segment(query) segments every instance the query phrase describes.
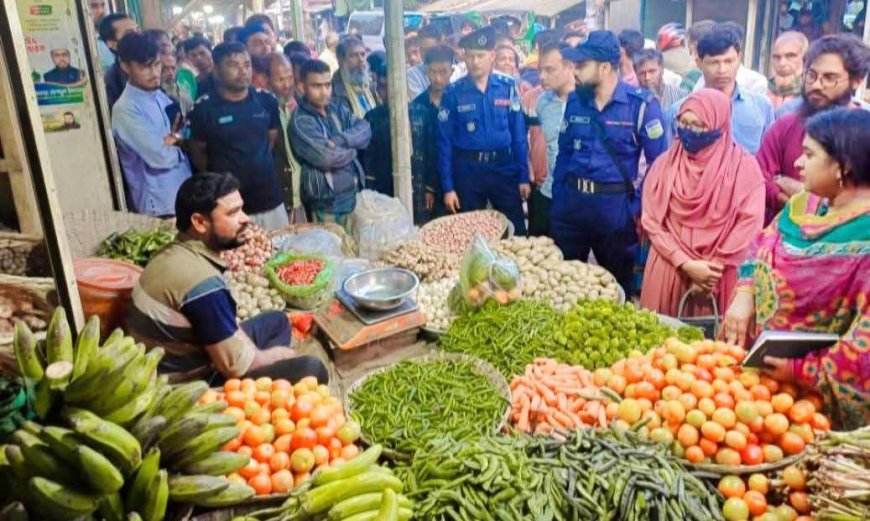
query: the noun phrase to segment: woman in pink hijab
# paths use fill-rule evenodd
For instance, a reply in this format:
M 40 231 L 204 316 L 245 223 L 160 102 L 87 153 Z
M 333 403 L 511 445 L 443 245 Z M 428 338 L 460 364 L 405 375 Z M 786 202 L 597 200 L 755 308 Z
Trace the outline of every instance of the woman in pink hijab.
M 727 309 L 736 281 L 737 269 L 746 257 L 751 243 L 763 226 L 765 198 L 764 180 L 756 159 L 733 141 L 731 130 L 731 100 L 718 90 L 702 89 L 690 96 L 679 109 L 676 124 L 677 139 L 668 151 L 656 160 L 646 177 L 643 190 L 642 225 L 652 244 L 644 275 L 640 303 L 644 307 L 669 316 L 677 316 L 681 296 L 693 289 L 693 296 L 682 316 L 695 316 L 710 313 L 709 293 L 713 294 L 721 312 Z

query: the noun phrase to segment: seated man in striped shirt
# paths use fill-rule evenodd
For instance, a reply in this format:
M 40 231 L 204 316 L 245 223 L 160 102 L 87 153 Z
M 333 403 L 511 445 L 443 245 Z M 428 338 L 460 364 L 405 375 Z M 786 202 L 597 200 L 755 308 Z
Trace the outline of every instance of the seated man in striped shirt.
M 290 347 L 292 328 L 287 315 L 279 311 L 264 313 L 242 323 L 237 323 L 236 304 L 222 275 L 225 267 L 219 253 L 242 245 L 241 238 L 250 221 L 244 210 L 238 182 L 231 174 L 201 173 L 186 180 L 180 187 L 176 201 L 176 228 L 180 231 L 174 242 L 162 250 L 150 261 L 133 291 L 133 303 L 127 317 L 127 328 L 135 338 L 150 347 L 158 345 L 165 347 L 166 353 L 159 369 L 179 380 L 203 378 L 218 386 L 227 378 L 268 376 L 296 381 L 305 376 L 315 376 L 320 383 L 326 383 L 328 375 L 325 365 L 315 357 L 301 356 Z

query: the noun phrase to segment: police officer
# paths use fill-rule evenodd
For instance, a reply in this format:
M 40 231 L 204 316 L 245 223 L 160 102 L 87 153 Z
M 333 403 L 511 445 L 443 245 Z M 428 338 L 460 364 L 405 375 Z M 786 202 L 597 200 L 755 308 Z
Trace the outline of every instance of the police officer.
M 576 63 L 575 71 L 576 89 L 568 98 L 559 139 L 559 151 L 553 174 L 554 182 L 551 215 L 551 234 L 566 258 L 587 261 L 591 249 L 597 262 L 612 273 L 629 296 L 633 293 L 633 267 L 638 244 L 635 222 L 640 212 L 640 190 L 635 190 L 639 159 L 642 150 L 649 165 L 667 148 L 660 105 L 651 92 L 631 86 L 619 80 L 620 46 L 617 38 L 611 31 L 595 31 L 590 33 L 586 42 L 562 51 L 564 58 Z
M 525 122 L 516 83 L 513 79 L 503 75 L 493 74 L 494 52 L 496 33 L 492 27 L 485 27 L 462 38 L 459 43 L 464 48 L 468 75 L 446 88 L 438 114 L 436 153 L 438 172 L 441 178 L 445 205 L 452 212 L 484 209 L 488 203 L 511 219 L 517 235 L 525 235 L 526 230 L 522 202 L 530 193 L 528 162 L 528 146 Z

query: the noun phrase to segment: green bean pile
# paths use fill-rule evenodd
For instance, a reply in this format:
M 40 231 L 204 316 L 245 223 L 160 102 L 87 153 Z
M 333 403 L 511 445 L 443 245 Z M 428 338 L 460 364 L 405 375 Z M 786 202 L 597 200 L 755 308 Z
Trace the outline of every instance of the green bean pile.
M 681 521 L 685 520 L 704 521 L 722 520 L 719 495 L 712 487 L 690 473 L 675 460 L 663 446 L 640 440 L 635 433 L 629 431 L 584 429 L 571 431 L 562 442 L 551 438 L 535 438 L 530 449 L 530 456 L 537 462 L 549 461 L 565 469 L 562 485 L 569 504 L 568 519 L 580 519 L 640 521 L 655 520 Z
M 498 426 L 509 403 L 471 361 L 459 360 L 432 360 L 424 361 L 406 360 L 385 371 L 372 375 L 350 396 L 351 414 L 360 425 L 362 433 L 369 442 L 382 444 L 401 453 L 411 454 L 430 438 L 437 438 L 449 435 L 457 439 L 470 439 L 493 432 Z
M 581 301 L 564 315 L 556 333 L 554 349 L 548 355 L 563 362 L 584 367 L 591 370 L 602 367 L 608 367 L 629 355 L 631 351 L 637 350 L 644 353 L 651 348 L 660 346 L 669 337 L 676 336 L 687 342 L 703 339 L 703 332 L 697 327 L 683 327 L 676 331 L 668 326 L 660 324 L 657 314 L 646 310 L 640 310 L 629 304 L 619 304 L 605 300 Z
M 406 482 L 405 493 L 415 501 L 415 519 L 422 521 L 470 520 L 491 521 L 497 520 L 518 521 L 525 519 L 564 520 L 569 507 L 558 476 L 558 461 L 554 460 L 549 467 L 534 462 L 527 453 L 531 438 L 517 437 L 486 436 L 475 442 L 464 442 L 446 438 L 434 440 L 416 453 L 412 461 L 396 468 L 396 474 Z
M 483 359 L 489 362 L 508 378 L 514 375 L 522 374 L 526 365 L 541 356 L 548 356 L 551 350 L 555 346 L 554 337 L 559 321 L 559 315 L 548 303 L 521 300 L 506 306 L 500 306 L 490 301 L 477 311 L 472 311 L 456 318 L 440 341 L 441 348 L 446 351 L 463 353 Z

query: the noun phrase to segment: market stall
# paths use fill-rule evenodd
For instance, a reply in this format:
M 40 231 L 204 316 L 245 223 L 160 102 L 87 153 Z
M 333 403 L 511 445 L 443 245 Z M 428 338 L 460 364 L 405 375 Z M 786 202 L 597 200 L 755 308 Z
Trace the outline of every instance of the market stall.
M 0 502 L 12 513 L 26 509 L 34 519 L 68 519 L 95 514 L 104 519 L 276 520 L 607 519 L 778 519 L 861 519 L 867 506 L 867 432 L 834 433 L 820 395 L 742 366 L 746 349 L 703 337 L 703 331 L 628 304 L 612 275 L 598 266 L 566 260 L 551 239 L 514 237 L 505 216 L 490 210 L 443 218 L 416 229 L 399 204 L 365 192 L 348 231 L 333 225 L 295 226 L 269 233 L 251 226 L 243 246 L 223 253 L 240 319 L 274 309 L 288 312 L 299 347 L 304 338 L 322 344 L 333 381 L 231 378 L 217 387 L 200 380 L 171 384 L 156 371 L 164 349 L 138 344 L 120 328 L 100 335 L 103 317 L 94 313 L 78 333 L 61 311 L 43 307 L 32 318 L 13 313 L 14 377 L 1 384 Z M 141 266 L 170 236 L 158 221 L 127 230 L 113 230 L 82 249 L 85 255 Z M 43 319 L 44 339 L 34 333 Z

